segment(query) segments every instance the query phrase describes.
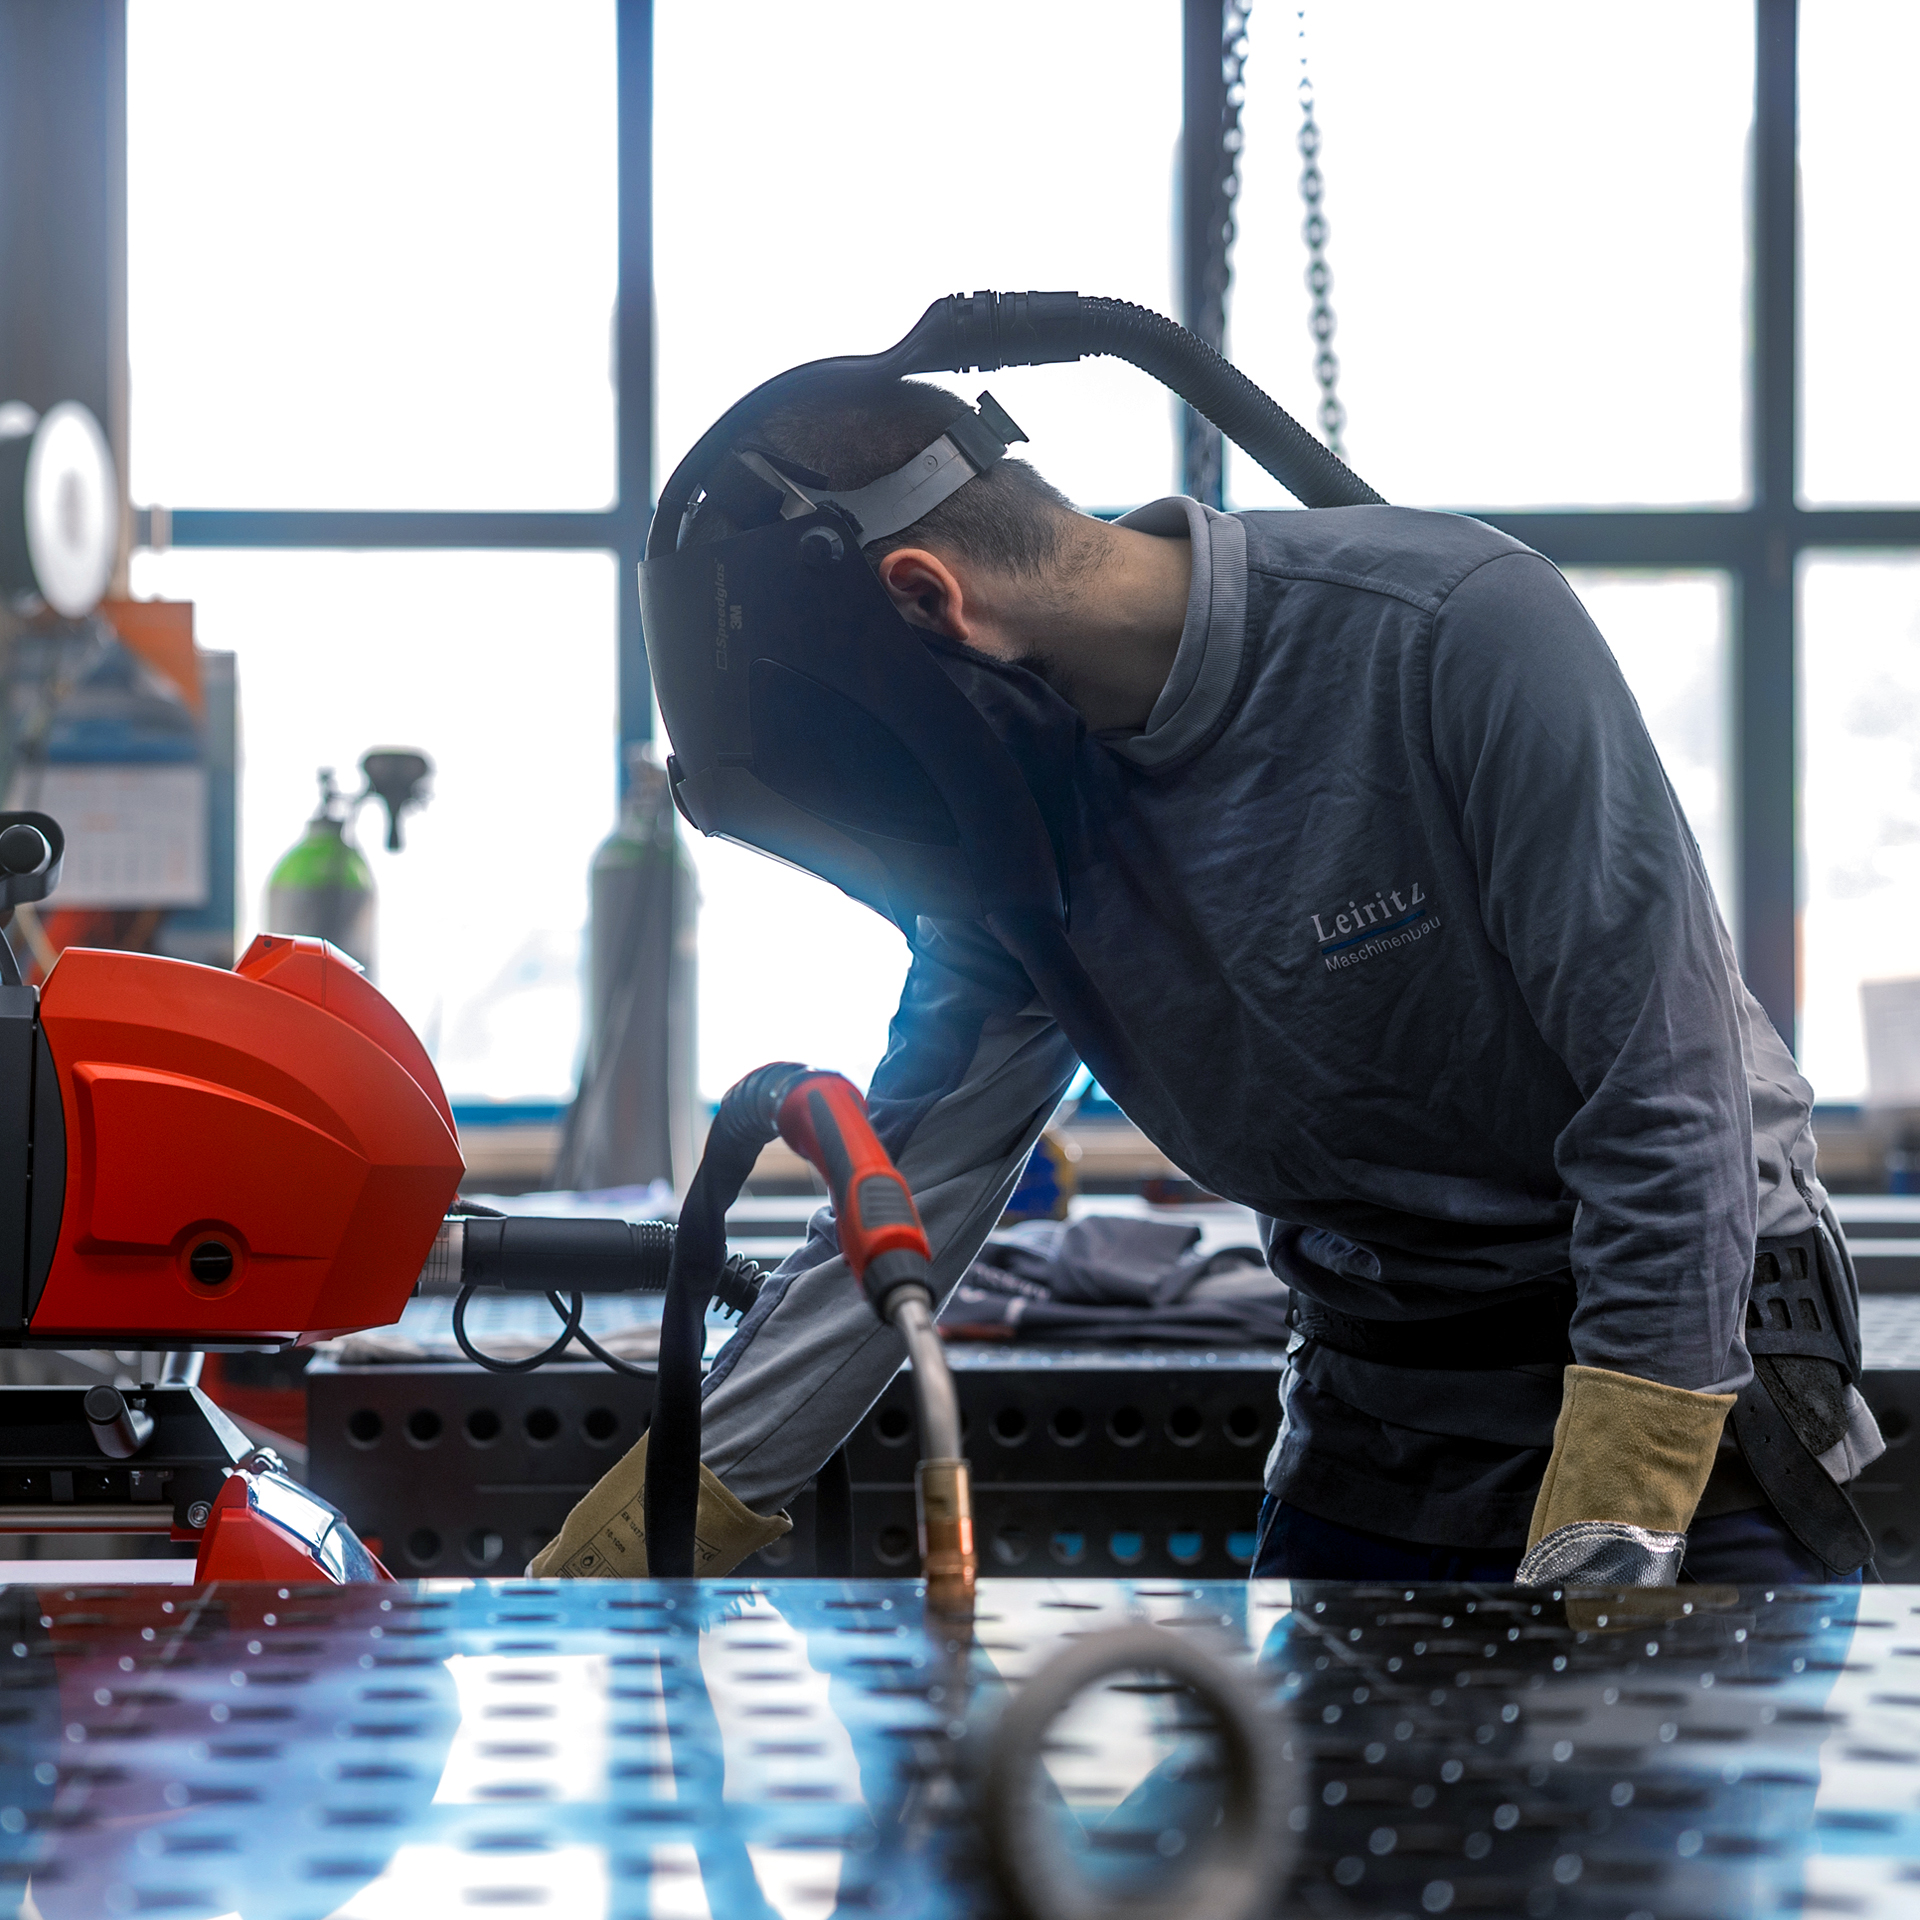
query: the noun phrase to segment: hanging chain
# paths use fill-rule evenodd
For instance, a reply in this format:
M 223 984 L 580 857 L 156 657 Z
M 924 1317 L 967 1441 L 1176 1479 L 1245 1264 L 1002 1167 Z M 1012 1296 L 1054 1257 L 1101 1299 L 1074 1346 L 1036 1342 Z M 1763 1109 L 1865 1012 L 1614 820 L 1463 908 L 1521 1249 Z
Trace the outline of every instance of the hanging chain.
M 1299 99 L 1303 116 L 1297 140 L 1303 163 L 1299 189 L 1307 212 L 1302 231 L 1310 255 L 1305 281 L 1312 298 L 1309 327 L 1317 349 L 1313 368 L 1321 391 L 1318 419 L 1324 439 L 1335 457 L 1345 459 L 1343 436 L 1347 415 L 1338 393 L 1339 361 L 1331 346 L 1337 324 L 1330 300 L 1332 277 L 1326 254 L 1328 227 L 1323 208 L 1324 181 L 1319 164 L 1321 134 L 1315 118 L 1313 85 L 1307 69 L 1304 8 L 1298 10 L 1300 57 Z
M 1219 351 L 1225 352 L 1228 297 L 1232 278 L 1232 251 L 1237 235 L 1236 209 L 1243 138 L 1241 122 L 1251 0 L 1223 0 L 1221 62 L 1223 86 L 1216 173 L 1211 198 L 1200 305 L 1193 331 Z M 1186 416 L 1186 457 L 1183 464 L 1193 496 L 1215 505 L 1222 501 L 1224 444 L 1218 430 L 1190 409 Z
M 1224 345 L 1232 252 L 1237 236 L 1236 204 L 1240 188 L 1240 165 L 1244 141 L 1241 122 L 1251 0 L 1228 0 L 1223 9 L 1222 69 L 1223 85 L 1220 139 L 1220 176 L 1216 191 L 1218 227 L 1208 251 L 1206 290 L 1207 318 L 1212 338 Z

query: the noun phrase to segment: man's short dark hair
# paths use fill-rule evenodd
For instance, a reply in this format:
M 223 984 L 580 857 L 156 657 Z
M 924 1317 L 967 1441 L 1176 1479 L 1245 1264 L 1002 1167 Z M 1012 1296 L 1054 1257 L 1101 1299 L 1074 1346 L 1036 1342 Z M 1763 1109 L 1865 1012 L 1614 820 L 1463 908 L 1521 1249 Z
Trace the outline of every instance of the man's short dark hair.
M 938 438 L 969 407 L 956 393 L 920 380 L 878 380 L 863 374 L 819 375 L 754 429 L 751 440 L 822 475 L 834 491 L 852 491 L 901 468 Z M 862 551 L 872 563 L 900 547 L 927 546 L 999 570 L 1039 573 L 1057 558 L 1073 505 L 1027 462 L 1006 456 L 901 532 L 866 544 Z M 700 509 L 688 534 L 693 542 L 723 538 L 736 529 L 714 507 Z

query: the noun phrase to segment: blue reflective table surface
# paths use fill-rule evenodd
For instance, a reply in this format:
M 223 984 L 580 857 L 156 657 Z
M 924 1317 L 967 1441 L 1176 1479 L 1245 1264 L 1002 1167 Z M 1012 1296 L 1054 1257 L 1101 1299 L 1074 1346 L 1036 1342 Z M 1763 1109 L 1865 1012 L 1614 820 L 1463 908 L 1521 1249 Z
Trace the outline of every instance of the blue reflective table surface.
M 1285 1769 L 1288 1870 L 1278 1913 L 1323 1916 L 1448 1913 L 1658 1919 L 1803 1910 L 1886 1916 L 1920 1914 L 1920 1588 L 1678 1591 L 1568 1599 L 1504 1588 L 1376 1588 L 1316 1583 L 988 1581 L 958 1653 L 911 1581 L 781 1583 L 431 1583 L 349 1588 L 7 1587 L 0 1594 L 0 1908 L 57 1920 L 154 1913 L 194 1920 L 381 1920 L 494 1910 L 741 1920 L 997 1913 L 963 1783 L 973 1724 L 1065 1640 L 1127 1621 L 1154 1621 L 1233 1653 L 1271 1714 Z M 1136 1791 L 1153 1758 L 1116 1735 L 1062 1761 L 1061 1788 L 1089 1820 Z

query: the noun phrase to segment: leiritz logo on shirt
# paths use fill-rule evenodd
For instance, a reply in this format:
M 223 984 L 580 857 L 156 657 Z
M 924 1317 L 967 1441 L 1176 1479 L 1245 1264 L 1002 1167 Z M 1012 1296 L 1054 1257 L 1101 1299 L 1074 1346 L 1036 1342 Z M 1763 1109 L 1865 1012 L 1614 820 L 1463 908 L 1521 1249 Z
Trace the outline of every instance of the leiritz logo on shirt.
M 1397 888 L 1377 890 L 1370 896 L 1349 900 L 1343 909 L 1309 915 L 1319 943 L 1319 951 L 1328 972 L 1341 970 L 1420 940 L 1440 928 L 1441 920 L 1437 910 L 1418 881 Z

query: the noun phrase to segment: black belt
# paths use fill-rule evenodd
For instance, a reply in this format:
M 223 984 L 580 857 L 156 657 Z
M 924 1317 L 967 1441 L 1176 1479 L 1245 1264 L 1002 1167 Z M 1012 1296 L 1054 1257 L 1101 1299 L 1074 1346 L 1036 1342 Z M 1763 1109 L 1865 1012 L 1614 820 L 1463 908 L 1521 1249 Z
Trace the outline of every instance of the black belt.
M 1554 1287 L 1483 1308 L 1427 1320 L 1389 1321 L 1345 1315 L 1293 1291 L 1289 1300 L 1289 1323 L 1294 1330 L 1336 1352 L 1381 1365 L 1441 1371 L 1488 1371 L 1533 1364 L 1562 1366 L 1574 1360 L 1568 1332 L 1575 1298 L 1570 1287 Z

